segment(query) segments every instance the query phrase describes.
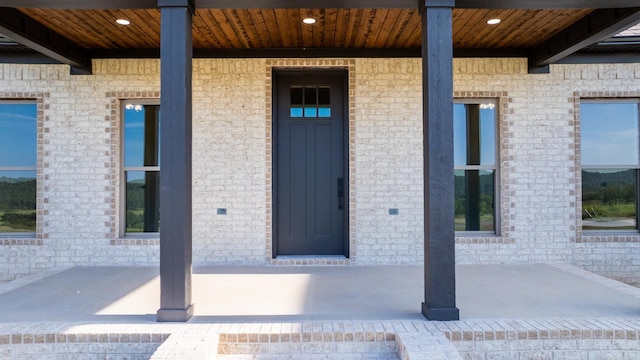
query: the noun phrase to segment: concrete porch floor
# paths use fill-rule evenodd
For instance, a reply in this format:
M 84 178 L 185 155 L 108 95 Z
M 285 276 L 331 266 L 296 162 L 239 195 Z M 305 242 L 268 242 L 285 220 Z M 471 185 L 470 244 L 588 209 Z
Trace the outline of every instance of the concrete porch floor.
M 59 271 L 51 270 L 0 286 L 0 358 L 52 360 L 67 359 L 119 359 L 160 360 L 172 359 L 278 360 L 293 359 L 354 360 L 571 359 L 640 359 L 640 290 L 567 265 L 457 265 L 457 304 L 461 311 L 461 321 L 439 322 L 426 321 L 419 312 L 422 300 L 422 266 L 342 267 L 203 267 L 194 269 L 193 284 L 194 317 L 189 323 L 156 323 L 155 313 L 159 306 L 159 279 L 156 267 L 79 267 Z
M 190 323 L 288 322 L 341 320 L 424 320 L 420 313 L 423 285 L 422 266 L 271 267 L 230 267 L 195 267 L 193 279 L 193 300 L 196 312 Z M 533 265 L 457 265 L 457 303 L 462 320 L 487 319 L 627 318 L 640 320 L 640 290 L 567 266 L 537 264 Z M 61 321 L 70 322 L 111 322 L 142 323 L 155 322 L 155 313 L 159 307 L 159 284 L 158 269 L 154 267 L 75 267 L 29 283 L 21 287 L 0 293 L 0 323 Z

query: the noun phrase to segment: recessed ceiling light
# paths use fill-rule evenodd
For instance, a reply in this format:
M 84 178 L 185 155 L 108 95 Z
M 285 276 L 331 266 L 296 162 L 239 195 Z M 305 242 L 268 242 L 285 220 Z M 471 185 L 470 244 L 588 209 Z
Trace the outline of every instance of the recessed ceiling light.
M 501 19 L 497 19 L 497 18 L 495 19 L 491 19 L 487 21 L 487 24 L 491 25 L 495 25 L 501 23 Z
M 316 19 L 312 18 L 304 18 L 302 21 L 303 23 L 311 25 L 309 24 L 314 24 L 318 21 Z
M 129 20 L 125 19 L 117 19 L 116 22 L 117 23 L 121 25 L 130 25 L 131 22 Z

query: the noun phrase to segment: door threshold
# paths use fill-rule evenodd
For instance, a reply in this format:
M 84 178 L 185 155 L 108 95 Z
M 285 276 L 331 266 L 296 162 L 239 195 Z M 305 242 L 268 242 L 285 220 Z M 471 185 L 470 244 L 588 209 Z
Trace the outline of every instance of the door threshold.
M 316 266 L 339 265 L 353 265 L 352 259 L 347 258 L 343 255 L 281 255 L 271 260 L 271 265 L 286 266 L 298 266 L 311 265 Z

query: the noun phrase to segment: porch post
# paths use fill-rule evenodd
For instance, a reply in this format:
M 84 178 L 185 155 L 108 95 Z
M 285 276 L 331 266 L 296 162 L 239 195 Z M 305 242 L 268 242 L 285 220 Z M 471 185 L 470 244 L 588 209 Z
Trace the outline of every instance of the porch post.
M 160 258 L 161 306 L 157 313 L 157 321 L 163 322 L 174 321 L 187 322 L 193 315 L 191 280 L 192 276 L 192 51 L 192 17 L 195 9 L 193 0 L 158 0 L 158 6 L 161 10 L 161 108 L 160 112 L 161 156 L 160 197 Z
M 453 146 L 453 81 L 452 10 L 455 0 L 418 0 L 422 18 L 422 60 L 423 82 L 424 190 L 425 213 L 424 226 L 424 248 L 425 300 L 422 306 L 422 313 L 428 320 L 459 320 L 459 312 L 455 304 L 455 258 L 454 209 Z

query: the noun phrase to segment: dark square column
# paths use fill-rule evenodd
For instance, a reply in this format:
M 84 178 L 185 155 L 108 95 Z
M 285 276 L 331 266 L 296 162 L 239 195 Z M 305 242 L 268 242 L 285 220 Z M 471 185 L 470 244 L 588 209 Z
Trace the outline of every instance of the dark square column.
M 428 320 L 459 320 L 459 312 L 455 304 L 455 250 L 453 152 L 453 81 L 452 10 L 455 0 L 418 0 L 422 16 L 423 105 L 424 157 L 425 237 L 424 241 L 425 301 L 422 306 L 422 313 Z
M 158 5 L 161 9 L 161 98 L 160 121 L 161 146 L 160 197 L 160 255 L 161 307 L 157 313 L 157 321 L 188 321 L 193 315 L 192 293 L 192 152 L 192 20 L 194 5 L 193 0 L 159 0 Z

